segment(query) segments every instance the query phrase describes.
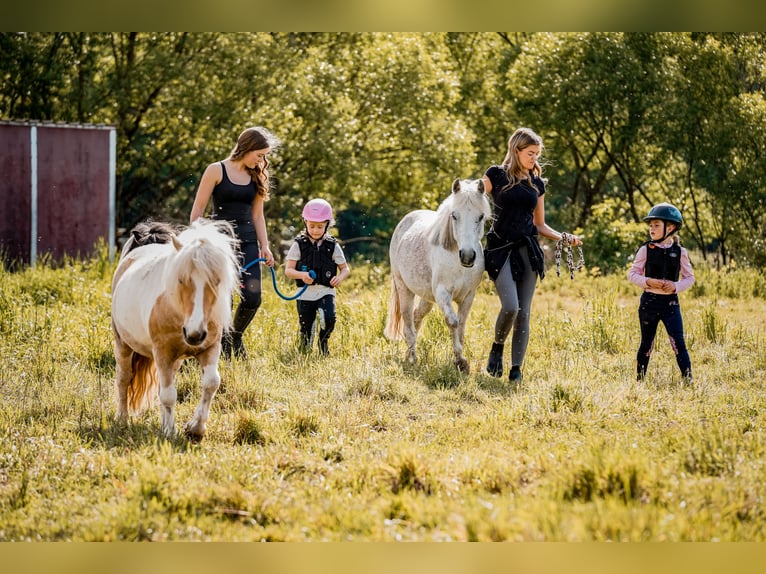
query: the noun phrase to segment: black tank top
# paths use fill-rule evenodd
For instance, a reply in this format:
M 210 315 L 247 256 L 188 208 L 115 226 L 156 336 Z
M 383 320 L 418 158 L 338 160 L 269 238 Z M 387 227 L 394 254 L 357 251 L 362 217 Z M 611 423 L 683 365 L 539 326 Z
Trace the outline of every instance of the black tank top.
M 222 179 L 214 188 L 212 193 L 213 205 L 213 211 L 212 218 L 226 220 L 233 224 L 235 232 L 241 242 L 257 242 L 257 237 L 252 218 L 252 205 L 257 193 L 255 182 L 242 185 L 233 183 L 228 176 L 224 163 L 220 161 L 222 169 Z

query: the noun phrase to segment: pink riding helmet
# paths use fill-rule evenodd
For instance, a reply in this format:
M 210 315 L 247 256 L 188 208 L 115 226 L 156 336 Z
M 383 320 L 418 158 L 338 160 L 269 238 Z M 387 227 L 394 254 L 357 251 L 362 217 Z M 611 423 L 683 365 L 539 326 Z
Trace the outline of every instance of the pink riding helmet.
M 323 221 L 331 221 L 333 217 L 332 208 L 328 202 L 322 199 L 311 199 L 304 207 L 302 213 L 303 220 L 320 222 Z

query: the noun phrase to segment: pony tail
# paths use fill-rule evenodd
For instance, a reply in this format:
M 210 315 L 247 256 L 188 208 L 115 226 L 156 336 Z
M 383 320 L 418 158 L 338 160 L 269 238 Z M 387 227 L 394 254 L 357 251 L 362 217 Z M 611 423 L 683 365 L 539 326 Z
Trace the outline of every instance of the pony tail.
M 386 322 L 384 329 L 384 336 L 391 340 L 399 340 L 402 338 L 403 328 L 403 323 L 399 300 L 398 290 L 395 282 L 392 277 L 392 288 L 388 312 Z
M 135 413 L 140 413 L 150 406 L 158 388 L 158 381 L 155 363 L 153 359 L 134 353 L 133 352 L 132 363 L 133 376 L 128 385 L 127 392 L 128 407 L 130 412 Z

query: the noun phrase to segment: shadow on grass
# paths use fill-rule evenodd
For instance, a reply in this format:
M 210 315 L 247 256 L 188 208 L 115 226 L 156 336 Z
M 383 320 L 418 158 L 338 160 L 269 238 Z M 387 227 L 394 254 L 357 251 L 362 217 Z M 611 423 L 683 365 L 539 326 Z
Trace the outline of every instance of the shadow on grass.
M 509 381 L 508 376 L 498 377 L 492 376 L 484 372 L 480 372 L 475 376 L 476 384 L 480 389 L 493 395 L 506 396 L 514 395 L 523 392 L 524 388 L 523 383 Z
M 489 375 L 479 367 L 472 365 L 471 375 L 458 370 L 452 362 L 427 362 L 423 361 L 413 365 L 402 361 L 402 370 L 404 374 L 423 383 L 428 388 L 432 390 L 455 390 L 473 385 L 484 392 L 500 396 L 507 396 L 522 392 L 523 384 L 510 382 L 507 377 L 497 378 Z
M 147 423 L 132 421 L 123 423 L 111 420 L 98 423 L 82 424 L 78 429 L 78 433 L 83 442 L 108 449 L 127 449 L 131 450 L 160 443 L 168 443 L 175 452 L 185 452 L 191 447 L 195 446 L 195 442 L 190 440 L 180 431 L 174 438 L 168 439 L 163 436 L 159 422 L 153 423 Z

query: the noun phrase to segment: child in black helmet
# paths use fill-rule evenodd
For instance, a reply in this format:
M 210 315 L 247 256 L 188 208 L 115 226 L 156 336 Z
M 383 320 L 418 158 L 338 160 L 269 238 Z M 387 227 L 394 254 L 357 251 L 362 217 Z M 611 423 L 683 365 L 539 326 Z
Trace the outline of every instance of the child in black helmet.
M 287 277 L 295 280 L 299 287 L 309 285 L 296 301 L 300 327 L 300 348 L 308 351 L 312 328 L 319 313 L 320 323 L 318 347 L 323 356 L 329 354 L 328 341 L 336 322 L 335 289 L 351 272 L 339 243 L 328 232 L 333 222 L 332 208 L 328 202 L 322 199 L 313 199 L 304 206 L 302 214 L 305 227 L 287 252 L 285 273 Z
M 668 203 L 661 203 L 654 206 L 643 220 L 649 223 L 650 240 L 640 246 L 628 274 L 628 280 L 643 289 L 638 312 L 641 330 L 641 341 L 637 355 L 637 377 L 639 381 L 644 379 L 654 344 L 657 327 L 660 321 L 664 324 L 681 373 L 687 381 L 691 381 L 692 374 L 690 358 L 685 343 L 683 322 L 678 297 L 679 293 L 689 288 L 696 281 L 686 248 L 681 247 L 676 234 L 683 222 L 681 212 L 674 206 Z

